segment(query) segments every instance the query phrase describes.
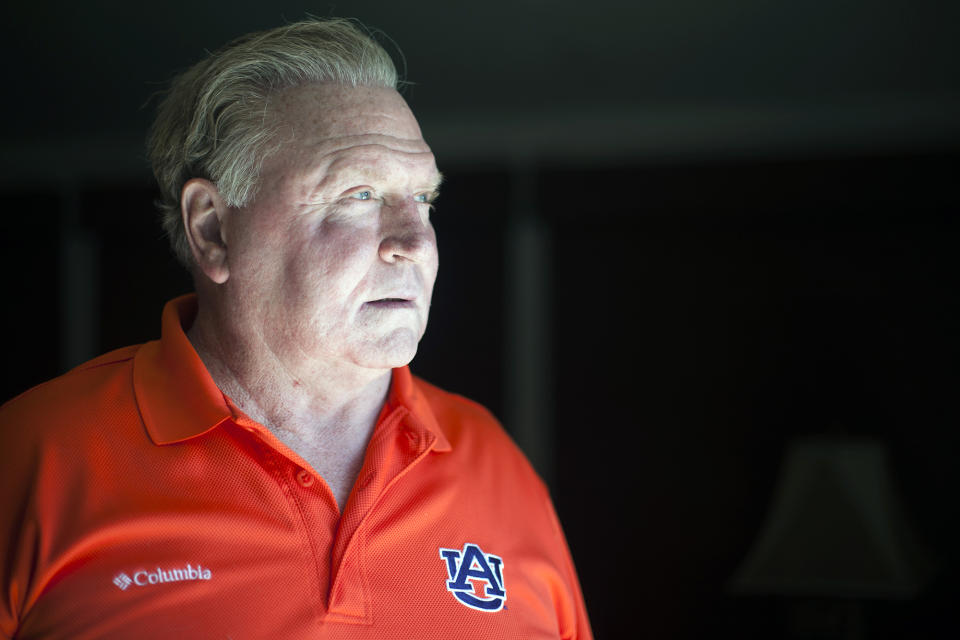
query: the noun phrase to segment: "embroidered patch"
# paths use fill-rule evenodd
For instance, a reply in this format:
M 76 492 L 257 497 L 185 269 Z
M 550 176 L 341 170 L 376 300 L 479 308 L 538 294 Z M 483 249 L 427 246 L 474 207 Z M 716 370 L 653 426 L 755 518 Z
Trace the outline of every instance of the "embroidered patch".
M 477 544 L 467 543 L 460 549 L 439 548 L 440 557 L 445 561 L 449 579 L 446 583 L 447 589 L 463 604 L 473 609 L 490 612 L 502 610 L 506 597 L 503 577 L 503 559 L 495 555 L 484 553 Z

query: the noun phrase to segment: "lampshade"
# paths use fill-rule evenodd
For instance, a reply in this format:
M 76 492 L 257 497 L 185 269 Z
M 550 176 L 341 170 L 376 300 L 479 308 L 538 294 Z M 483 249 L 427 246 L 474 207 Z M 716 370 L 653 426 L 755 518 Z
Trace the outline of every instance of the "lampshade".
M 739 594 L 872 598 L 910 598 L 920 590 L 931 566 L 921 549 L 906 519 L 891 480 L 885 448 L 880 441 L 869 438 L 833 437 L 811 437 L 794 441 L 789 445 L 774 494 L 772 506 L 757 538 L 729 584 L 730 591 Z

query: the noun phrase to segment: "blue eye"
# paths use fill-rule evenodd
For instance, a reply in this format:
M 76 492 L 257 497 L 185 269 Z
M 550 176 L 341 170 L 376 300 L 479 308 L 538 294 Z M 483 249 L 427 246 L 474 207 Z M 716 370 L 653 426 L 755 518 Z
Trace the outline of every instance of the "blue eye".
M 362 191 L 352 194 L 351 197 L 359 200 L 370 200 L 372 197 L 372 192 L 368 190 L 364 190 L 366 191 Z

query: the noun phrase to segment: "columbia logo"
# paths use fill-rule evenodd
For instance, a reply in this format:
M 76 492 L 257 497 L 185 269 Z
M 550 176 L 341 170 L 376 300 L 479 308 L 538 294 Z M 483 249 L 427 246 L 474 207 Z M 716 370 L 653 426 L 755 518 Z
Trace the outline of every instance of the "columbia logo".
M 188 564 L 182 567 L 177 567 L 164 570 L 158 567 L 152 571 L 141 569 L 134 572 L 132 578 L 125 572 L 118 573 L 112 581 L 120 590 L 124 591 L 132 585 L 139 587 L 173 582 L 207 580 L 211 580 L 212 576 L 211 570 L 200 565 Z
M 126 590 L 134 581 L 125 573 L 121 572 L 113 578 L 113 583 L 121 590 Z

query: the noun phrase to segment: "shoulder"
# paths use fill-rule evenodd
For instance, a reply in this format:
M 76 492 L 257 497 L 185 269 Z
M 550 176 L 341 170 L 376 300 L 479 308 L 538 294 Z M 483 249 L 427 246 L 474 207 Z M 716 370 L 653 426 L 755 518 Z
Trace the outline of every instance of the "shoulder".
M 2 405 L 0 409 L 5 414 L 12 413 L 16 414 L 25 409 L 37 409 L 48 408 L 53 410 L 67 406 L 70 399 L 80 393 L 91 390 L 91 385 L 95 386 L 103 381 L 116 376 L 129 368 L 136 353 L 141 345 L 120 348 L 104 354 L 86 362 L 57 377 L 30 388 Z M 59 400 L 51 407 L 48 401 L 54 398 Z M 77 398 L 89 402 L 89 397 Z
M 464 396 L 444 390 L 414 375 L 414 382 L 419 391 L 424 395 L 439 420 L 441 417 L 450 419 L 456 422 L 466 422 L 487 428 L 500 429 L 500 424 L 490 411 L 482 405 Z
M 488 441 L 492 439 L 497 445 L 515 447 L 515 446 L 495 416 L 483 405 L 461 395 L 444 390 L 415 376 L 414 383 L 427 402 L 440 427 L 453 445 L 478 438 Z
M 132 362 L 139 346 L 131 346 L 109 352 L 80 365 L 62 375 L 33 387 L 0 406 L 0 440 L 9 447 L 45 438 L 55 432 L 67 430 L 100 414 L 111 413 L 134 406 L 131 378 Z
M 486 470 L 497 477 L 531 487 L 537 495 L 545 495 L 545 486 L 527 458 L 495 416 L 483 405 L 461 395 L 444 390 L 419 378 L 414 377 L 415 384 L 430 406 L 439 426 L 450 443 L 454 458 L 469 466 L 473 474 Z

